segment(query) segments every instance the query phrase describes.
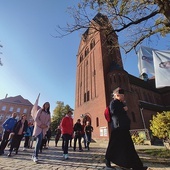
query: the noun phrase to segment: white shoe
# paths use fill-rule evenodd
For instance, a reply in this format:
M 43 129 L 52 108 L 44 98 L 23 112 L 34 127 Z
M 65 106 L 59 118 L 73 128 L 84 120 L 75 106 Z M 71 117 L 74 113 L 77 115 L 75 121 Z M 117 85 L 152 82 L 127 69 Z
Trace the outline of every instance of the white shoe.
M 27 149 L 24 147 L 23 150 L 24 151 Z
M 33 162 L 37 162 L 38 160 L 38 158 L 34 156 L 32 156 L 32 158 Z
M 69 158 L 67 153 L 66 155 L 65 153 L 64 158 L 67 159 Z

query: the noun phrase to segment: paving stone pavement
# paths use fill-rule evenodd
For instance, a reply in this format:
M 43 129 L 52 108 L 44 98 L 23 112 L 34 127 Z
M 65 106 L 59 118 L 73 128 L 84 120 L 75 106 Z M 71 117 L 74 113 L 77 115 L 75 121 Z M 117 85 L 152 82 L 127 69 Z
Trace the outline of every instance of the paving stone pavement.
M 103 158 L 105 153 L 106 147 L 104 147 L 96 143 L 91 143 L 91 147 L 89 151 L 84 149 L 84 151 L 83 152 L 75 151 L 74 152 L 72 148 L 69 148 L 69 159 L 64 161 L 63 157 L 63 153 L 61 149 L 61 140 L 59 143 L 58 147 L 54 147 L 54 141 L 50 141 L 50 147 L 47 149 L 43 149 L 43 153 L 39 154 L 39 159 L 38 163 L 34 163 L 31 159 L 32 153 L 33 153 L 33 149 L 28 149 L 25 151 L 21 150 L 23 149 L 23 141 L 21 144 L 18 154 L 16 155 L 13 153 L 11 157 L 7 157 L 8 152 L 8 148 L 6 148 L 5 153 L 4 155 L 0 156 L 0 170 L 100 170 L 105 169 L 105 164 Z M 144 165 L 148 166 L 153 170 L 170 170 L 170 167 L 156 163 L 150 163 L 144 162 Z

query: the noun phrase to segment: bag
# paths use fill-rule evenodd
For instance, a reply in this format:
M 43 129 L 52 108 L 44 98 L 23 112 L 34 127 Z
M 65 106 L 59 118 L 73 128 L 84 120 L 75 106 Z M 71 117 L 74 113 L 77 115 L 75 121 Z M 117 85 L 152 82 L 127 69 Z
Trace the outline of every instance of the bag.
M 104 115 L 107 122 L 110 123 L 111 121 L 111 117 L 110 110 L 109 106 L 107 106 L 104 112 Z

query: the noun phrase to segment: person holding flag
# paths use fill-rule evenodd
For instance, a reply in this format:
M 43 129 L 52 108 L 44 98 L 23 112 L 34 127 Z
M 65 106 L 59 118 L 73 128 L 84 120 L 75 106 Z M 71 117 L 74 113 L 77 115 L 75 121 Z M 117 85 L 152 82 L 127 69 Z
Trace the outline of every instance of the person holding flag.
M 45 102 L 43 105 L 42 109 L 41 107 L 35 114 L 35 107 L 33 107 L 34 114 L 33 111 L 31 115 L 33 116 L 34 122 L 34 127 L 33 136 L 37 137 L 36 138 L 36 142 L 33 157 L 32 155 L 32 160 L 35 162 L 39 161 L 38 160 L 38 156 L 42 140 L 50 126 L 51 119 L 50 116 L 50 104 L 49 102 Z M 34 106 L 37 105 L 38 108 L 38 100 L 37 100 Z

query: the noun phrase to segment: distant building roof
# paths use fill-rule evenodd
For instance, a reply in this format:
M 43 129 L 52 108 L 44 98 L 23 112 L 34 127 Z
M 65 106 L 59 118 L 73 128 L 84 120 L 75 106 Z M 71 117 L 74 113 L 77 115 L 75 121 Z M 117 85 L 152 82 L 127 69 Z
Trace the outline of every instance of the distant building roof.
M 33 105 L 29 100 L 25 99 L 20 95 L 13 97 L 8 97 L 0 100 L 1 102 L 14 103 L 24 105 Z

